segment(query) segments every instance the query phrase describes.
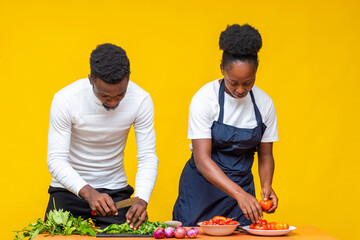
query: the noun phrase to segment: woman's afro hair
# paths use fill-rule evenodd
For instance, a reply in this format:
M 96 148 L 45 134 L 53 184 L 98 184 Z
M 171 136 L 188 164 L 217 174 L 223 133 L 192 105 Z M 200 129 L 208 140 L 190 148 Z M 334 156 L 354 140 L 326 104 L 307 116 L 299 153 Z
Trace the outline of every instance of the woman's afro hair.
M 262 40 L 261 36 L 257 30 L 251 26 L 247 24 L 241 25 L 235 24 L 230 26 L 228 25 L 226 29 L 221 33 L 219 41 L 219 45 L 222 50 L 234 56 L 239 57 L 244 57 L 251 56 L 255 57 L 262 46 Z

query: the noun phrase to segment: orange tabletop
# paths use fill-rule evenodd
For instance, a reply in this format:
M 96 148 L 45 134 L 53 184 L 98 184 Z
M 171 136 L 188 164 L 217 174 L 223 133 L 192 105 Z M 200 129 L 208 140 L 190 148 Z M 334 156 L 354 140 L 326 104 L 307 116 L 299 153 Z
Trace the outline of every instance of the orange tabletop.
M 335 240 L 337 239 L 316 228 L 311 226 L 301 226 L 289 234 L 284 236 L 274 236 L 270 237 L 262 236 L 257 236 L 244 233 L 237 232 L 237 231 L 230 235 L 226 236 L 210 236 L 205 234 L 200 230 L 200 234 L 194 239 L 211 240 L 218 240 L 222 239 L 235 240 L 260 240 L 264 239 L 269 240 L 282 240 L 286 239 L 305 240 Z M 135 240 L 149 240 L 155 238 L 147 237 L 133 237 L 129 238 L 121 237 L 114 238 L 105 237 L 101 238 L 97 237 L 83 236 L 76 235 L 66 236 L 50 236 L 44 237 L 46 235 L 42 234 L 37 236 L 34 240 L 71 240 L 103 240 L 107 239 L 108 240 L 113 239 L 130 240 L 128 239 Z M 185 237 L 185 240 L 190 238 Z M 171 238 L 175 240 L 177 238 Z

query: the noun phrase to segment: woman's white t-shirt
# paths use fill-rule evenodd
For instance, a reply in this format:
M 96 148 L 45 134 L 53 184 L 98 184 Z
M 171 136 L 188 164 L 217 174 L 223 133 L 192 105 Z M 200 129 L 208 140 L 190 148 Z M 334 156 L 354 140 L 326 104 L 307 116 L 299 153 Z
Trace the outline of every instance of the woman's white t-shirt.
M 218 99 L 220 84 L 218 79 L 204 85 L 193 97 L 190 105 L 189 116 L 188 139 L 207 139 L 211 138 L 211 127 L 214 121 L 218 120 L 220 109 Z M 254 109 L 250 94 L 247 94 L 244 98 L 236 99 L 226 93 L 224 95 L 224 118 L 223 123 L 240 128 L 255 128 L 257 125 Z M 273 142 L 278 140 L 277 117 L 272 99 L 263 91 L 254 85 L 252 89 L 254 95 L 255 101 L 261 114 L 263 122 L 267 127 L 262 138 L 261 142 Z

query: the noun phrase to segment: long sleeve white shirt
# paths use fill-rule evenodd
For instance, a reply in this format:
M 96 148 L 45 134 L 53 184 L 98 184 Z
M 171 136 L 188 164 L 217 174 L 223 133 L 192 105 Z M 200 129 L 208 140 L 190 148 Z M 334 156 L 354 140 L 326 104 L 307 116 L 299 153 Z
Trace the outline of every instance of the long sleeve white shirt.
M 66 188 L 77 195 L 82 187 L 88 184 L 94 188 L 119 189 L 128 185 L 124 165 L 124 150 L 130 128 L 134 126 L 137 148 L 138 168 L 135 180 L 135 195 L 148 202 L 156 180 L 158 165 L 158 159 L 156 155 L 156 150 L 154 126 L 154 108 L 150 95 L 133 82 L 129 81 L 126 95 L 115 110 L 108 111 L 103 107 L 101 102 L 94 94 L 89 79 L 85 78 L 72 83 L 55 94 L 51 107 L 48 141 L 48 149 L 47 162 L 49 170 L 53 178 L 50 186 Z

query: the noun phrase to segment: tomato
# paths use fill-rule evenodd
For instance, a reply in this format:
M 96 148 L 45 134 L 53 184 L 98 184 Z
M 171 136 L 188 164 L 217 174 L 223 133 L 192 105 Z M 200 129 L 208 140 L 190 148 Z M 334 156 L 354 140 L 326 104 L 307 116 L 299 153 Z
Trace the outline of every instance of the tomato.
M 264 219 L 260 219 L 256 222 L 261 224 L 263 225 L 266 225 L 267 223 L 268 222 Z
M 255 229 L 255 225 L 257 224 L 254 223 L 252 224 L 251 224 L 249 228 L 251 229 Z
M 283 223 L 283 229 L 289 229 L 289 225 L 287 223 Z
M 277 223 L 275 227 L 275 230 L 283 230 L 284 228 L 284 227 L 283 223 Z
M 209 225 L 216 225 L 217 223 L 214 219 L 210 219 L 209 221 Z
M 226 221 L 226 217 L 220 216 L 216 216 L 212 218 L 213 220 L 217 222 L 217 223 L 221 221 L 225 222 Z
M 232 220 L 231 218 L 227 218 L 225 222 L 225 224 L 229 224 Z
M 269 231 L 270 230 L 275 230 L 276 224 L 276 222 L 270 222 L 266 224 Z
M 232 221 L 227 224 L 229 225 L 235 225 L 240 224 L 236 221 Z
M 256 224 L 254 229 L 261 230 L 267 230 L 267 226 L 259 223 Z
M 273 204 L 271 200 L 261 200 L 260 203 L 261 206 L 264 211 L 265 211 L 269 210 L 272 206 Z
M 202 225 L 209 225 L 211 223 L 208 221 L 204 221 L 203 220 Z

